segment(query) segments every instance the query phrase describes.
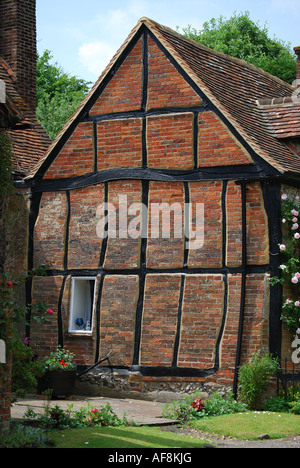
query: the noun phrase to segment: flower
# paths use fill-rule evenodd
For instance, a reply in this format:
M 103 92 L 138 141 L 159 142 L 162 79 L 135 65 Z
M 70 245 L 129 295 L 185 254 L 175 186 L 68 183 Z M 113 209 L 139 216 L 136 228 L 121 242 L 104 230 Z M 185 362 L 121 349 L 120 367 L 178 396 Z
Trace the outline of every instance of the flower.
M 8 287 L 11 288 L 13 287 L 13 284 L 10 280 L 7 284 Z
M 284 217 L 282 220 L 283 225 L 284 224 L 286 223 L 286 219 Z
M 282 200 L 286 200 L 288 198 L 287 194 L 282 194 L 282 198 L 281 196 Z
M 291 220 L 295 223 L 299 220 L 297 219 L 299 218 L 295 217 Z
M 75 362 L 74 364 L 74 354 L 63 348 L 59 346 L 56 351 L 51 353 L 49 357 L 45 362 L 45 366 L 46 370 L 51 371 L 67 371 L 71 370 L 74 371 L 77 367 Z
M 298 279 L 295 275 L 292 279 L 292 283 L 295 284 L 299 283 L 298 282 Z
M 48 310 L 47 308 L 47 313 L 51 315 L 54 314 L 53 310 L 49 308 Z
M 296 307 L 299 307 L 300 305 L 300 301 L 296 301 L 295 304 Z
M 291 212 L 294 216 L 298 216 L 299 214 L 300 213 L 296 210 L 294 208 Z
M 298 328 L 296 332 L 298 334 L 300 334 L 300 328 Z
M 24 345 L 29 345 L 30 339 L 29 337 L 23 337 L 22 340 Z
M 300 239 L 300 233 L 295 233 L 294 238 L 296 239 Z
M 283 270 L 287 268 L 287 266 L 285 265 L 280 265 L 280 267 L 279 268 Z
M 279 246 L 281 251 L 282 251 L 286 250 L 286 246 L 283 244 L 282 244 Z
M 299 226 L 296 222 L 294 225 L 293 223 L 292 230 L 296 230 L 300 227 Z

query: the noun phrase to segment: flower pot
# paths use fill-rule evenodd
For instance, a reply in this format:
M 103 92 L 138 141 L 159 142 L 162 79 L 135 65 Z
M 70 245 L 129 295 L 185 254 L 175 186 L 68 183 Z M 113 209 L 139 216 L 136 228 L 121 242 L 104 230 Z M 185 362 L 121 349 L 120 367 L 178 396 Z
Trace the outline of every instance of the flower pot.
M 76 376 L 76 371 L 47 371 L 38 381 L 37 393 L 41 394 L 50 388 L 52 391 L 52 398 L 65 397 L 72 395 L 74 389 Z

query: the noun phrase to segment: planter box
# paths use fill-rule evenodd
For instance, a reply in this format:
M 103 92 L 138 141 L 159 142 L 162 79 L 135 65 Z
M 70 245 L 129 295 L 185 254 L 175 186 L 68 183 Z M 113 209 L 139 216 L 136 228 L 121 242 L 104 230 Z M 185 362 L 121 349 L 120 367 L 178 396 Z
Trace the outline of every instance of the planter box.
M 76 371 L 48 371 L 38 380 L 37 393 L 40 395 L 48 389 L 52 389 L 52 398 L 65 397 L 71 396 L 73 392 L 75 384 L 76 375 Z

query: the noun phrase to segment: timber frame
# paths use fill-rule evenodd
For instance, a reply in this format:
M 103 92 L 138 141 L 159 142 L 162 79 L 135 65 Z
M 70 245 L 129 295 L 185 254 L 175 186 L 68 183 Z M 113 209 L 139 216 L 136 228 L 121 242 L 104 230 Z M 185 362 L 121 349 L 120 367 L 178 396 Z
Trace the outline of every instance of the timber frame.
M 40 208 L 43 193 L 64 192 L 67 199 L 64 263 L 63 269 L 50 268 L 47 272 L 48 276 L 63 276 L 57 311 L 58 344 L 64 346 L 63 320 L 61 307 L 67 277 L 100 276 L 98 297 L 96 308 L 96 344 L 93 359 L 95 364 L 102 358 L 99 353 L 101 316 L 100 312 L 103 283 L 106 276 L 122 276 L 137 275 L 139 279 L 139 292 L 136 309 L 133 358 L 131 366 L 113 366 L 116 370 L 120 369 L 130 372 L 138 372 L 143 376 L 207 377 L 216 373 L 220 367 L 220 348 L 227 316 L 228 296 L 228 275 L 241 275 L 240 310 L 233 387 L 235 395 L 237 391 L 238 368 L 240 364 L 243 333 L 246 286 L 246 279 L 249 274 L 270 274 L 274 276 L 279 274 L 280 257 L 277 253 L 281 237 L 280 217 L 281 213 L 281 185 L 285 183 L 300 188 L 300 179 L 297 173 L 284 174 L 261 157 L 214 102 L 203 91 L 148 26 L 143 20 L 138 30 L 125 46 L 98 86 L 93 91 L 78 111 L 75 118 L 68 124 L 32 177 L 26 179 L 17 185 L 30 187 L 32 191 L 29 224 L 28 269 L 34 268 L 34 231 Z M 168 182 L 181 182 L 184 187 L 184 197 L 187 204 L 190 200 L 190 183 L 198 181 L 220 181 L 222 185 L 222 266 L 209 268 L 191 267 L 187 264 L 189 252 L 185 248 L 183 266 L 179 268 L 149 268 L 146 261 L 147 239 L 141 239 L 140 260 L 138 269 L 122 269 L 114 270 L 105 268 L 104 261 L 107 248 L 107 239 L 102 242 L 98 268 L 76 269 L 68 267 L 68 241 L 70 228 L 71 206 L 70 195 L 71 191 L 100 184 L 104 185 L 104 201 L 108 204 L 109 182 L 116 181 L 139 180 L 142 185 L 142 203 L 148 206 L 149 200 L 149 185 L 151 181 Z M 180 338 L 183 297 L 186 275 L 208 274 L 221 275 L 224 289 L 223 311 L 221 325 L 216 342 L 214 367 L 206 369 L 177 366 Z M 180 286 L 177 327 L 173 353 L 172 366 L 140 366 L 140 355 L 145 283 L 147 274 L 180 274 Z M 154 169 L 148 167 L 147 139 L 147 121 L 149 117 L 187 113 L 193 114 L 193 151 L 194 169 L 188 170 Z M 102 121 L 137 118 L 142 120 L 142 166 L 102 170 L 98 172 L 97 124 Z M 156 109 L 147 109 L 149 57 L 149 38 L 151 38 L 181 76 L 200 98 L 202 105 L 194 107 L 167 107 Z M 89 115 L 90 110 L 140 39 L 142 39 L 143 57 L 143 76 L 141 108 L 135 111 L 119 112 L 97 115 Z M 199 167 L 198 148 L 199 129 L 197 124 L 200 113 L 213 112 L 250 156 L 254 163 L 225 166 Z M 84 175 L 72 177 L 49 179 L 43 177 L 80 122 L 88 122 L 93 125 L 94 143 L 94 171 Z M 262 192 L 269 229 L 269 261 L 264 264 L 247 264 L 247 192 L 252 183 L 258 183 Z M 241 187 L 242 239 L 242 261 L 240 266 L 232 267 L 226 265 L 227 231 L 226 197 L 229 180 Z M 280 286 L 270 288 L 269 349 L 274 356 L 281 357 L 281 323 L 280 319 L 282 296 L 282 290 Z M 33 301 L 32 292 L 32 284 L 28 281 L 27 288 L 28 319 L 30 323 L 30 305 Z M 27 334 L 31 333 L 28 327 Z

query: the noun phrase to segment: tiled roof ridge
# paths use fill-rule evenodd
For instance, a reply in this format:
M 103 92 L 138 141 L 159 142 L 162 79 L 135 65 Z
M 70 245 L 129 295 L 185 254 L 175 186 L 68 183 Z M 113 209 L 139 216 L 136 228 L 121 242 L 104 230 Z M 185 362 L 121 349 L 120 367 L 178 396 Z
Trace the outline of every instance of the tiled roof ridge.
M 290 105 L 299 106 L 300 103 L 291 96 L 289 97 L 276 98 L 268 99 L 261 99 L 256 101 L 258 106 L 263 107 L 273 106 Z
M 264 80 L 264 89 L 273 89 L 275 97 L 278 90 L 278 96 L 290 97 L 295 88 L 291 85 L 251 64 L 207 47 L 181 35 L 168 27 L 162 25 L 146 17 L 142 17 L 116 52 L 109 63 L 75 112 L 70 118 L 37 165 L 26 178 L 30 179 L 35 176 L 59 143 L 63 135 L 80 115 L 84 113 L 91 98 L 103 81 L 110 73 L 118 59 L 138 32 L 144 26 L 159 40 L 162 45 L 194 83 L 199 87 L 211 102 L 236 130 L 252 149 L 258 155 L 281 173 L 287 172 L 289 170 L 300 172 L 299 156 L 295 157 L 291 150 L 274 139 L 274 152 L 271 146 L 273 142 L 269 139 L 273 136 L 266 126 L 266 122 L 261 118 L 257 102 L 259 94 L 251 96 L 245 100 L 245 106 L 249 107 L 249 112 L 256 115 L 256 122 L 251 129 L 240 119 L 224 99 L 217 94 L 214 85 L 210 86 L 206 79 L 197 71 L 196 63 L 191 63 L 185 55 L 186 49 L 193 48 L 205 55 L 211 56 L 217 59 L 220 57 L 226 64 L 238 67 L 248 73 L 252 80 L 259 81 L 259 75 Z M 264 134 L 270 137 L 264 142 Z M 261 102 L 265 99 L 261 92 Z M 264 95 L 270 97 L 270 91 Z M 295 159 L 295 168 L 293 163 Z
M 158 28 L 166 31 L 181 40 L 186 42 L 191 43 L 196 47 L 227 60 L 245 67 L 253 71 L 255 71 L 273 80 L 278 82 L 280 84 L 289 87 L 293 92 L 296 88 L 294 86 L 277 77 L 254 65 L 239 58 L 231 56 L 220 51 L 211 48 L 194 40 L 183 35 L 174 30 L 155 21 L 146 17 L 142 17 L 139 21 L 147 25 L 153 25 Z

